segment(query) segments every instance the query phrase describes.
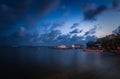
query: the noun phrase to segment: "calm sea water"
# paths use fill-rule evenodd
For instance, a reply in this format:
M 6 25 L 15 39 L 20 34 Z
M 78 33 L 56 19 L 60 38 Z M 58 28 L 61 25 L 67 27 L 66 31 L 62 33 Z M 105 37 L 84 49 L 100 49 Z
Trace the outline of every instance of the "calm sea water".
M 2 72 L 1 77 L 3 79 L 3 78 L 12 79 L 27 79 L 25 78 L 32 79 L 109 79 L 120 79 L 119 72 L 120 74 L 120 57 L 114 54 L 110 53 L 103 53 L 83 52 L 82 50 L 78 49 L 71 49 L 65 50 L 51 49 L 46 47 L 30 48 L 22 47 L 24 48 L 0 48 L 0 71 Z

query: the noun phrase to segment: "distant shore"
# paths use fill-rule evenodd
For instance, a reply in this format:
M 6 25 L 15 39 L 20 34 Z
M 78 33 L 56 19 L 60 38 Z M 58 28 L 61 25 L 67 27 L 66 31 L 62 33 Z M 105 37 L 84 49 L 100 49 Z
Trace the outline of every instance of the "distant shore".
M 102 49 L 93 49 L 95 50 L 91 49 L 83 49 L 83 51 L 88 52 L 106 52 Z
M 0 46 L 0 48 L 47 48 L 59 50 L 63 50 L 76 49 L 80 49 L 84 51 L 85 52 L 102 52 L 100 53 L 105 52 L 110 52 L 114 53 L 118 55 L 120 55 L 120 50 L 115 50 L 109 51 L 102 49 L 94 49 L 80 48 L 73 48 L 71 47 L 59 48 L 55 46 Z

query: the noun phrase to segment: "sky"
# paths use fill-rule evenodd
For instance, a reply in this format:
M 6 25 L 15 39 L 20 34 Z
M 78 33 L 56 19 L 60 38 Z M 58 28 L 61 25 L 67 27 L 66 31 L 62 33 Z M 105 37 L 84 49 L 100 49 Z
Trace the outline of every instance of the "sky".
M 95 41 L 98 38 L 104 37 L 105 36 L 111 34 L 113 30 L 120 26 L 120 0 L 0 0 L 0 45 L 18 45 L 22 46 L 27 45 L 32 46 L 30 45 L 36 46 L 47 45 L 63 45 L 61 44 L 69 45 L 78 43 L 79 44 L 84 44 L 91 40 Z

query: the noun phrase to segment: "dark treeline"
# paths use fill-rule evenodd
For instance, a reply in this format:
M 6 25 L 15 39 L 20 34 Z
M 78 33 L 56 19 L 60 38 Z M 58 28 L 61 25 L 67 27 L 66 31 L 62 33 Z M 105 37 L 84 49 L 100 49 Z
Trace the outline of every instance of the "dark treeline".
M 112 34 L 98 39 L 95 41 L 90 41 L 86 44 L 87 46 L 87 48 L 94 49 L 103 49 L 107 51 L 117 50 L 118 48 L 119 46 L 120 48 L 120 34 Z

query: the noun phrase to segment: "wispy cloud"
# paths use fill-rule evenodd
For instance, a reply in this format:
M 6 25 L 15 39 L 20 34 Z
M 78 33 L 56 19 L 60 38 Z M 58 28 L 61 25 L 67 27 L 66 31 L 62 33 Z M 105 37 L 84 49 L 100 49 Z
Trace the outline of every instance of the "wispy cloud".
M 81 33 L 83 31 L 81 30 L 75 29 L 71 31 L 70 34 L 74 34 Z
M 53 23 L 50 29 L 51 30 L 53 30 L 59 27 L 64 27 L 62 26 L 66 23 L 63 21 L 59 22 L 57 22 Z
M 78 25 L 79 27 L 79 23 L 74 23 L 70 28 L 72 29 L 77 27 Z
M 88 35 L 95 34 L 96 33 L 96 29 L 99 27 L 95 26 L 94 27 L 89 30 L 90 31 L 85 32 L 84 36 L 85 34 L 87 36 Z

